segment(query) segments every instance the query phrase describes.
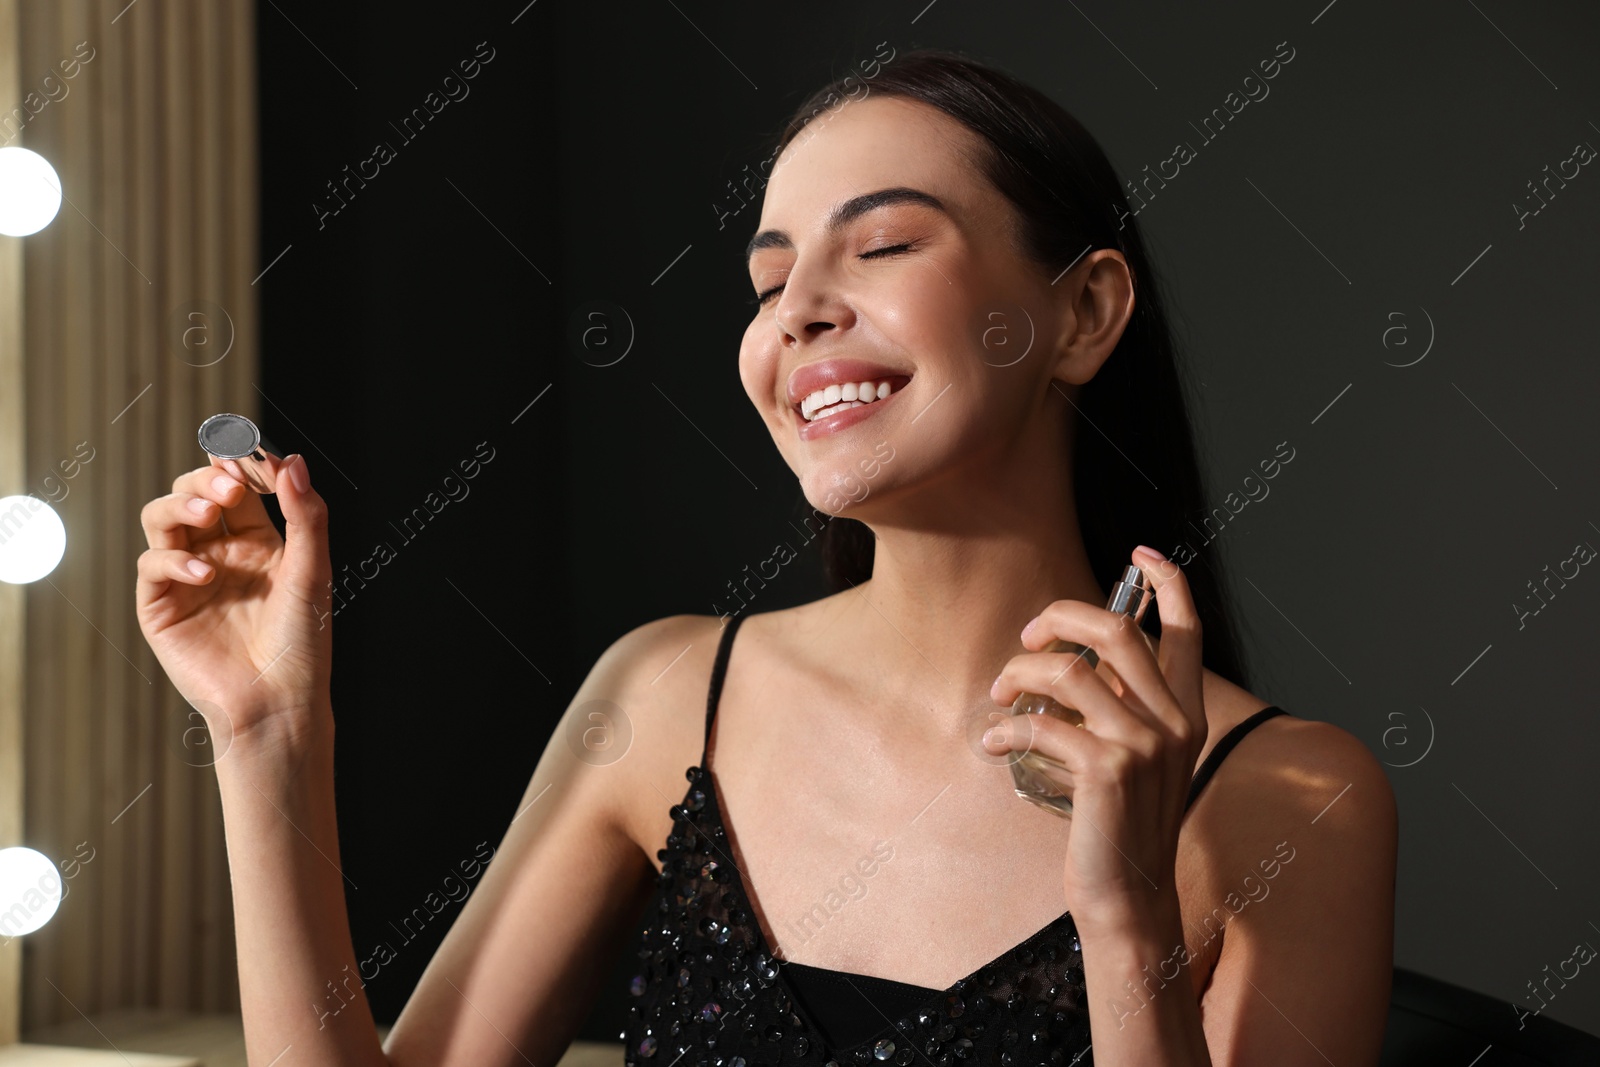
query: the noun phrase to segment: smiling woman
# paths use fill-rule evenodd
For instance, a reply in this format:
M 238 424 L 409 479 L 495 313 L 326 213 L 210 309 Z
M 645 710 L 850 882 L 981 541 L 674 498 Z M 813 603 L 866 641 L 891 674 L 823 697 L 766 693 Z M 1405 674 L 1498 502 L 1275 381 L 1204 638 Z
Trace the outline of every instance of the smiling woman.
M 1248 688 L 1219 557 L 1207 544 L 1189 545 L 1186 518 L 1203 509 L 1204 492 L 1179 367 L 1156 278 L 1115 171 L 1092 136 L 1058 104 L 1009 76 L 949 52 L 909 52 L 816 136 L 800 137 L 827 85 L 799 107 L 781 136 L 759 228 L 745 250 L 757 310 L 741 344 L 741 379 L 810 503 L 817 504 L 870 437 L 892 441 L 899 459 L 868 500 L 835 512 L 821 537 L 832 588 L 859 593 L 902 641 L 872 647 L 867 626 L 836 648 L 874 647 L 873 668 L 892 679 L 915 675 L 894 649 L 906 644 L 950 681 L 977 658 L 950 648 L 975 634 L 1001 633 L 1028 580 L 1064 596 L 1059 631 L 1023 635 L 1031 654 L 1016 658 L 994 683 L 994 702 L 1007 706 L 1020 691 L 1051 691 L 1103 725 L 1086 728 L 1145 754 L 1164 730 L 1168 765 L 1190 773 L 1203 755 L 1221 756 L 1268 715 Z M 1316 1052 L 1294 1030 L 1237 1032 L 1245 967 L 1262 976 L 1287 967 L 1289 937 L 1341 941 L 1354 979 L 1342 990 L 1312 990 L 1285 973 L 1275 998 L 1305 1001 L 1316 1046 L 1357 1063 L 1375 1059 L 1383 1031 L 1392 938 L 1394 811 L 1386 780 L 1365 748 L 1343 730 L 1282 715 L 1233 760 L 1251 766 L 1270 744 L 1307 779 L 1248 791 L 1248 803 L 1302 807 L 1360 779 L 1371 793 L 1352 823 L 1370 838 L 1341 842 L 1377 880 L 1350 892 L 1369 936 L 1357 944 L 1315 913 L 1323 889 L 1300 888 L 1293 904 L 1240 925 L 1225 956 L 1208 938 L 1195 945 L 1194 998 L 1170 1000 L 1141 1027 L 1126 1027 L 1113 992 L 1184 943 L 1173 926 L 1214 912 L 1202 879 L 1167 878 L 1175 868 L 1217 870 L 1288 828 L 1258 818 L 1178 835 L 1188 811 L 1130 801 L 1088 799 L 1118 747 L 1063 733 L 1049 721 L 994 745 L 1055 756 L 1100 835 L 1072 834 L 1066 846 L 1068 924 L 1046 926 L 989 964 L 1032 975 L 1012 978 L 933 962 L 991 956 L 932 948 L 923 967 L 884 967 L 881 955 L 807 946 L 818 961 L 855 962 L 848 970 L 801 962 L 791 992 L 822 1033 L 874 1035 L 873 1042 L 840 1051 L 882 1059 L 954 1040 L 983 1060 L 1004 1050 L 1009 1013 L 1045 1008 L 1060 1026 L 1034 1035 L 1035 1046 L 1081 1055 L 1093 1029 L 1096 1062 L 1192 1062 L 1204 1049 L 1252 1049 L 1285 1062 Z M 1153 665 L 1131 647 L 1107 684 L 1080 678 L 1048 644 L 1102 614 L 1095 610 L 1139 543 L 1167 545 L 1178 561 L 1155 569 L 1162 603 L 1157 631 L 1176 628 Z M 918 1015 L 883 1034 L 871 1021 L 890 1004 L 918 1006 L 943 993 L 992 998 L 1006 987 L 1000 1014 L 969 1028 L 953 1017 L 924 1033 Z M 816 976 L 883 979 L 883 970 L 908 976 L 966 974 L 953 988 L 927 977 L 852 1006 L 825 999 Z M 1029 353 L 998 367 L 983 357 L 982 335 L 998 311 L 1020 308 L 1034 330 Z M 918 913 L 906 902 L 851 933 L 887 939 L 896 913 Z M 747 891 L 749 910 L 779 912 L 790 891 L 777 873 L 764 910 Z M 1119 892 L 1128 863 L 1165 893 Z M 1238 803 L 1226 776 L 1217 799 L 1203 814 Z M 628 1049 L 644 1059 L 649 1014 Z M 782 958 L 785 946 L 754 935 L 752 944 Z M 763 867 L 762 854 L 744 846 L 744 867 Z M 798 870 L 798 861 L 766 859 L 774 871 Z M 1313 771 L 1318 745 L 1337 756 Z M 927 612 L 930 588 L 948 614 Z
M 1059 105 L 1014 79 L 959 58 L 925 49 L 880 77 L 873 105 L 886 104 L 913 129 L 926 130 L 929 142 L 954 146 L 964 168 L 980 173 L 994 200 L 1010 202 L 1000 218 L 962 220 L 968 230 L 988 222 L 1009 239 L 1010 249 L 1038 266 L 1029 288 L 1057 287 L 1070 266 L 1084 274 L 1090 249 L 1117 249 L 1138 295 L 1115 357 L 1083 384 L 1064 382 L 1054 387 L 1062 397 L 1073 383 L 1073 403 L 1087 424 L 1117 427 L 1115 436 L 1072 433 L 1077 421 L 1060 426 L 1061 454 L 1072 453 L 1072 471 L 1059 479 L 1081 501 L 1118 500 L 1118 507 L 1077 509 L 1096 582 L 1108 588 L 1119 574 L 1123 547 L 1143 540 L 1166 545 L 1174 557 L 1188 535 L 1181 517 L 1203 510 L 1202 483 L 1161 295 L 1138 228 L 1124 223 L 1128 205 L 1116 174 L 1089 133 Z M 957 225 L 945 203 L 927 190 L 903 186 L 859 192 L 831 209 L 822 228 L 837 241 L 851 224 L 877 223 L 871 245 L 860 250 L 860 260 L 938 267 L 939 253 L 907 240 L 916 220 L 935 227 Z M 1189 577 L 1208 634 L 1204 662 L 1217 673 L 1247 685 L 1218 558 L 1203 549 L 1180 560 L 1200 564 Z M 822 541 L 828 572 L 836 590 L 869 578 L 873 537 L 863 522 L 848 518 L 831 524 Z M 747 245 L 746 255 L 763 307 L 783 291 L 784 261 L 793 259 L 794 239 L 783 229 L 761 229 Z M 780 152 L 806 129 L 813 101 L 830 95 L 826 85 L 800 106 L 780 138 Z M 991 306 L 980 301 L 955 328 L 969 341 L 990 324 Z M 1012 290 L 997 285 L 989 300 L 995 307 L 1006 305 Z M 1123 477 L 1130 466 L 1143 477 Z
M 225 708 L 234 743 L 217 767 L 233 878 L 244 1012 L 252 1061 L 294 1047 L 297 1064 L 456 1067 L 552 1062 L 570 1044 L 633 924 L 625 1062 L 694 1065 L 937 1063 L 1110 1065 L 1375 1063 L 1391 979 L 1396 813 L 1383 768 L 1350 733 L 1288 713 L 1249 692 L 1218 560 L 1206 545 L 1174 562 L 1147 545 L 1176 545 L 1205 498 L 1176 358 L 1151 264 L 1113 168 L 1088 132 L 1054 101 L 1012 77 L 953 53 L 898 54 L 858 100 L 831 84 L 800 105 L 782 133 L 746 258 L 755 304 L 739 348 L 740 382 L 810 506 L 824 515 L 830 597 L 780 610 L 667 616 L 625 633 L 596 661 L 553 733 L 490 865 L 380 1048 L 361 990 L 324 1021 L 306 1011 L 308 991 L 358 968 L 344 911 L 333 790 L 331 637 L 318 618 L 331 582 L 327 507 L 299 458 L 277 482 L 288 540 L 279 540 L 256 495 L 202 467 L 146 506 L 138 598 L 141 627 L 175 685 L 197 706 Z M 1205 938 L 1205 921 L 1274 844 L 1293 840 L 1296 866 L 1267 905 L 1233 911 L 1224 936 Z M 865 893 L 809 931 L 777 920 L 806 913 L 875 842 L 894 849 Z M 1008 765 L 1031 749 L 1072 804 L 1072 821 L 1018 799 Z M 1157 639 L 1100 606 L 1130 563 L 1149 579 Z M 626 760 L 572 745 L 599 704 L 628 713 Z M 996 311 L 1027 316 L 1028 350 L 998 366 L 983 351 Z M 1022 692 L 1048 695 L 1083 721 L 1007 712 Z M 1095 662 L 1054 650 L 1059 640 L 1096 650 Z M 1125 996 L 1153 973 L 1151 991 L 1133 1012 Z

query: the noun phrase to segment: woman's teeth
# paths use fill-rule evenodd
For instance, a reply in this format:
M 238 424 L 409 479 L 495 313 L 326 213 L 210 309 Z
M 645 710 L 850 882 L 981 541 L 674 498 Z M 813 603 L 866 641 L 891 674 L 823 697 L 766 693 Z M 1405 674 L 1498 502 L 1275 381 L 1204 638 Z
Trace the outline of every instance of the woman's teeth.
M 801 412 L 806 421 L 814 421 L 840 411 L 886 398 L 893 390 L 888 380 L 846 383 L 842 385 L 832 385 L 812 393 L 801 402 Z

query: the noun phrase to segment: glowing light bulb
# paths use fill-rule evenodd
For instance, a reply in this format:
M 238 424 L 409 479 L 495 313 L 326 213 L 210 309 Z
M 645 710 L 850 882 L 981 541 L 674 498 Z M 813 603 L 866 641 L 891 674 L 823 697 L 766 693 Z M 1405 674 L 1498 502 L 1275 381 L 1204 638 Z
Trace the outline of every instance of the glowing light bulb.
M 44 577 L 53 571 L 64 556 L 66 533 L 61 518 L 50 505 L 31 495 L 0 497 L 0 580 L 12 584 L 26 584 Z
M 12 236 L 25 236 L 41 230 L 55 218 L 62 201 L 61 185 L 55 170 L 43 156 L 22 147 L 0 148 L 0 232 Z
M 0 848 L 0 936 L 17 937 L 37 931 L 53 917 L 64 894 L 64 884 L 54 864 L 48 857 L 33 849 L 24 847 Z

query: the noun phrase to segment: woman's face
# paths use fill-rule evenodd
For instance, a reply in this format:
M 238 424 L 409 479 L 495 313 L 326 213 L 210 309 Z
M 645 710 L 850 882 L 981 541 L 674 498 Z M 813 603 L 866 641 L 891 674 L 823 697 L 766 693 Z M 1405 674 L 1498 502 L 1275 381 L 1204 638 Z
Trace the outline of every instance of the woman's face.
M 812 121 L 781 155 L 770 175 L 748 266 L 753 292 L 765 295 L 742 339 L 739 368 L 743 385 L 814 508 L 865 519 L 915 485 L 984 478 L 986 469 L 1008 461 L 1037 427 L 1050 377 L 1061 370 L 1058 340 L 1073 311 L 1041 267 L 1022 256 L 1014 240 L 1015 211 L 974 166 L 977 136 L 932 107 L 902 98 L 879 96 L 853 101 Z M 871 396 L 882 394 L 887 381 L 888 397 L 849 405 L 844 383 L 871 383 Z M 831 383 L 841 388 L 815 403 L 808 397 Z

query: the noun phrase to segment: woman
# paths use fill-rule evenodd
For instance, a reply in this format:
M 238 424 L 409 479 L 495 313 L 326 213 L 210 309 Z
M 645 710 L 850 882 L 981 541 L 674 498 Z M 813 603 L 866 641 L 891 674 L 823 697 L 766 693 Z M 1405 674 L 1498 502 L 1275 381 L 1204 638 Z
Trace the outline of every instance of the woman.
M 1165 322 L 1136 225 L 1106 157 L 1074 119 L 1033 89 L 953 54 L 917 51 L 886 62 L 871 82 L 836 83 L 802 105 L 782 137 L 747 258 L 757 305 L 738 357 L 743 386 L 812 505 L 831 515 L 824 546 L 836 594 L 786 610 L 662 618 L 623 635 L 593 666 L 541 760 L 491 863 L 381 1049 L 364 999 L 345 915 L 334 820 L 326 511 L 301 456 L 285 459 L 278 482 L 288 541 L 280 542 L 257 497 L 212 466 L 187 473 L 146 509 L 137 603 L 143 630 L 176 685 L 232 743 L 218 764 L 233 879 L 246 1034 L 252 1061 L 424 1067 L 555 1062 L 626 944 L 639 952 L 625 1057 L 632 1063 L 1089 1063 L 1110 1064 L 1375 1064 L 1389 997 L 1397 818 L 1386 775 L 1358 739 L 1330 725 L 1283 713 L 1245 689 L 1213 553 L 1189 544 L 1188 517 L 1207 513 Z M 620 705 L 635 731 L 626 759 L 585 759 L 563 739 L 583 733 L 585 704 Z M 1008 764 L 1030 748 L 1059 766 L 1048 774 L 1073 801 L 1071 820 L 1017 799 Z M 1127 564 L 1149 576 L 1154 640 L 1101 606 Z M 1083 714 L 1083 725 L 1004 712 L 1022 692 L 1047 693 Z M 1096 648 L 1104 667 L 1046 648 L 1059 638 Z

